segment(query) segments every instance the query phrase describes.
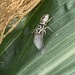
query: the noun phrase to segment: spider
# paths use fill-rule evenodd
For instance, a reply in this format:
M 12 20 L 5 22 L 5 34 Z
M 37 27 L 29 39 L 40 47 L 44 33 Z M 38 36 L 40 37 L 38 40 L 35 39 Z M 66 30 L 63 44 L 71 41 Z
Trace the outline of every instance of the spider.
M 37 28 L 33 30 L 32 34 L 34 34 L 34 42 L 35 46 L 39 49 L 37 50 L 42 50 L 43 48 L 43 35 L 46 34 L 46 29 L 48 29 L 53 32 L 51 28 L 47 26 L 47 24 L 50 20 L 51 22 L 52 17 L 50 18 L 49 19 L 49 14 L 46 14 L 42 16 L 38 25 Z

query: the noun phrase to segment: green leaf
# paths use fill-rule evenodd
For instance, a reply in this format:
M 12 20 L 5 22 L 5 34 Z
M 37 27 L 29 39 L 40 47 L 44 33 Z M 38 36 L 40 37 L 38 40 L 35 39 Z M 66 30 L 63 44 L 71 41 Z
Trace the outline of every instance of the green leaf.
M 16 27 L 13 32 L 8 35 L 4 40 L 2 44 L 0 46 L 0 62 L 3 62 L 1 63 L 0 64 L 0 75 L 75 75 L 75 0 L 42 0 L 40 4 L 27 15 L 28 16 L 26 20 L 22 20 L 19 25 L 19 26 Z M 39 21 L 42 16 L 43 15 L 48 13 L 48 14 L 54 18 L 48 23 L 48 26 L 54 31 L 52 32 L 47 30 L 47 34 L 44 37 L 45 53 L 42 55 L 39 51 L 35 46 L 33 42 L 33 40 L 34 36 L 30 34 L 35 28 L 39 22 Z

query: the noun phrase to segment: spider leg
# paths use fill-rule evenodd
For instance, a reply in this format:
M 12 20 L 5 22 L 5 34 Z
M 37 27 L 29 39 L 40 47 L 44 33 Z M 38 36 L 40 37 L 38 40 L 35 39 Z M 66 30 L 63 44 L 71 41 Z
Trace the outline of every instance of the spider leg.
M 36 30 L 35 28 L 31 33 L 33 35 Z
M 48 29 L 53 32 L 53 31 L 50 27 L 46 26 L 45 29 Z
M 46 30 L 44 28 L 43 32 L 46 36 Z
M 52 16 L 50 19 L 48 19 L 47 23 L 52 20 Z
M 39 33 L 43 31 L 45 29 L 43 28 L 41 29 L 40 29 Z

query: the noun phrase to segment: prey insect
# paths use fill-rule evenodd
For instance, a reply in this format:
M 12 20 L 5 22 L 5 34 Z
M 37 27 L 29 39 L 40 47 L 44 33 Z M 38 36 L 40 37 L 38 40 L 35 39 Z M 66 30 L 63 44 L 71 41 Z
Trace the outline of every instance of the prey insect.
M 42 54 L 44 51 L 44 46 L 43 37 L 45 33 L 46 35 L 46 29 L 48 29 L 53 32 L 51 28 L 47 26 L 47 24 L 52 18 L 53 17 L 49 18 L 49 14 L 46 14 L 42 16 L 38 25 L 36 29 L 33 29 L 35 30 L 31 33 L 34 34 L 34 40 L 33 40 L 35 45 L 38 49 L 39 50 L 40 50 Z

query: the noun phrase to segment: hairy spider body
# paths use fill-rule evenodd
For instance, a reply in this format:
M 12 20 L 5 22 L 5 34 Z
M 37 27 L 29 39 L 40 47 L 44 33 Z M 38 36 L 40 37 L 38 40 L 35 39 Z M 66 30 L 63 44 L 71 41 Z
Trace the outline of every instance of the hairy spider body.
M 34 42 L 35 46 L 39 49 L 37 50 L 42 50 L 44 45 L 43 40 L 43 35 L 46 34 L 46 29 L 48 29 L 53 32 L 51 28 L 47 26 L 47 24 L 52 18 L 49 19 L 49 14 L 46 14 L 41 17 L 43 18 L 41 18 L 39 23 L 37 27 L 33 32 L 34 36 Z

